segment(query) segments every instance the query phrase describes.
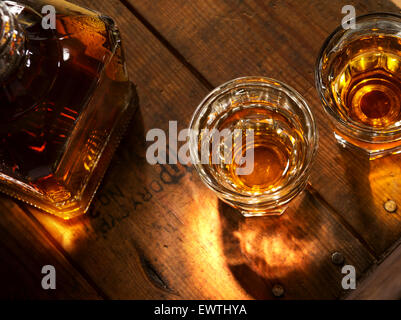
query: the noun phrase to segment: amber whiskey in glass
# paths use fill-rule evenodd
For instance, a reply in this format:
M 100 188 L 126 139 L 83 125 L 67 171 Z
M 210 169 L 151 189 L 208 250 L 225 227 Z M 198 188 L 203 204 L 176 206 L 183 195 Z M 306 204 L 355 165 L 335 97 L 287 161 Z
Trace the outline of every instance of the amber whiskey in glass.
M 0 190 L 5 193 L 65 219 L 69 219 L 86 212 L 117 145 L 133 112 L 132 98 L 136 95 L 134 89 L 128 78 L 119 31 L 111 18 L 63 1 L 28 1 L 0 1 Z M 43 27 L 42 7 L 51 4 L 56 12 L 55 29 Z
M 342 71 L 332 83 L 332 90 L 338 93 L 340 99 L 336 105 L 339 112 L 344 112 L 353 120 L 374 128 L 382 128 L 393 124 L 401 120 L 401 70 L 399 69 L 401 65 L 401 57 L 391 52 L 391 43 L 401 41 L 393 37 L 383 37 L 377 40 L 389 49 L 389 51 L 369 51 L 363 52 L 363 46 L 361 49 L 361 54 L 350 60 Z M 371 37 L 360 41 L 360 45 L 364 42 L 374 41 Z
M 226 162 L 217 162 L 213 161 L 214 152 L 210 151 L 209 164 L 213 173 L 222 180 L 227 182 L 231 187 L 239 192 L 247 192 L 254 195 L 262 194 L 269 191 L 280 189 L 292 176 L 298 165 L 305 160 L 306 144 L 300 130 L 293 126 L 286 112 L 274 107 L 271 103 L 262 101 L 258 99 L 251 99 L 248 103 L 241 102 L 238 107 L 234 106 L 235 102 L 232 102 L 232 109 L 228 109 L 226 114 L 221 116 L 224 120 L 217 124 L 217 129 L 221 131 L 227 129 L 234 133 L 235 129 L 237 134 L 241 134 L 241 138 L 233 139 L 232 151 L 229 155 L 231 161 Z M 245 158 L 248 152 L 253 152 L 253 169 L 247 174 L 238 174 L 238 168 L 245 168 L 247 164 L 236 159 Z M 224 146 L 225 141 L 221 138 L 218 151 L 225 151 Z M 223 158 L 223 153 L 218 157 Z
M 293 89 L 285 84 L 271 78 L 250 76 L 234 79 L 221 85 L 207 95 L 195 111 L 190 124 L 190 153 L 192 162 L 202 181 L 222 200 L 238 210 L 246 217 L 250 217 L 282 214 L 294 198 L 303 191 L 307 183 L 318 146 L 318 134 L 314 117 L 306 101 Z
M 365 152 L 372 159 L 387 155 L 401 152 L 401 16 L 393 14 L 371 14 L 356 18 L 356 28 L 345 30 L 340 27 L 326 40 L 318 59 L 316 70 L 316 83 L 319 95 L 326 111 L 332 121 L 335 137 L 341 145 Z

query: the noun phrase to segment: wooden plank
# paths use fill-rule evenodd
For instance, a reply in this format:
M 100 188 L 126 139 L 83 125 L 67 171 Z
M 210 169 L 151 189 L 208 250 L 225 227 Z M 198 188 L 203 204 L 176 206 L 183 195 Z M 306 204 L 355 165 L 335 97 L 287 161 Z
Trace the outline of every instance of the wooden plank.
M 401 0 L 392 0 L 392 1 L 396 6 L 401 7 Z
M 357 248 L 361 247 L 357 240 L 348 233 L 340 230 L 337 222 L 315 195 L 313 190 L 308 190 L 294 202 L 284 215 L 273 218 L 269 217 L 260 219 L 244 219 L 238 215 L 236 211 L 224 204 L 220 203 L 223 225 L 223 246 L 226 253 L 228 265 L 238 282 L 242 284 L 254 298 L 261 299 L 273 298 L 271 291 L 273 285 L 280 284 L 285 288 L 285 298 L 320 299 L 331 299 L 338 298 L 343 292 L 341 285 L 341 265 L 337 266 L 332 263 L 331 256 L 334 252 L 340 252 L 345 258 L 345 263 L 359 266 L 356 274 L 361 275 L 364 270 L 359 267 L 369 262 L 364 254 L 358 257 L 351 256 L 359 253 Z
M 341 12 L 342 6 L 351 4 L 348 0 L 326 1 L 315 0 L 309 1 L 285 0 L 201 0 L 187 1 L 183 0 L 173 1 L 169 0 L 147 1 L 121 0 L 122 2 L 130 4 L 133 10 L 145 20 L 193 66 L 215 86 L 236 77 L 247 75 L 266 75 L 270 77 L 283 80 L 300 91 L 305 91 L 313 80 L 314 66 L 317 55 L 324 40 L 340 23 L 343 16 Z M 358 15 L 369 12 L 398 11 L 391 1 L 359 0 L 352 2 Z
M 379 265 L 369 275 L 347 298 L 350 300 L 401 300 L 401 276 L 400 272 L 401 268 L 401 245 L 396 250 Z
M 377 256 L 384 255 L 389 248 L 401 237 L 401 217 L 399 212 L 389 213 L 384 208 L 384 203 L 389 200 L 394 200 L 401 205 L 401 155 L 396 155 L 371 161 L 337 145 L 332 135 L 331 128 L 326 125 L 324 113 L 315 112 L 318 117 L 319 130 L 321 138 L 318 155 L 312 175 L 311 180 L 314 187 L 330 205 L 334 210 L 340 214 L 346 224 L 363 238 L 373 254 Z M 315 89 L 311 88 L 305 96 L 311 104 L 315 111 L 320 107 Z
M 4 196 L 0 196 L 0 210 L 1 214 L 0 223 L 0 238 L 2 243 L 0 247 L 0 299 L 100 299 L 103 297 L 102 292 L 98 293 L 88 282 L 70 263 L 51 241 L 50 242 L 40 228 L 28 218 L 26 214 L 12 201 Z M 51 265 L 55 267 L 56 273 L 56 290 L 44 290 L 41 285 L 42 278 L 46 275 L 41 274 L 42 266 Z
M 145 159 L 145 135 L 148 130 L 157 127 L 167 130 L 169 120 L 179 120 L 179 129 L 186 127 L 196 106 L 209 90 L 193 74 L 184 62 L 178 60 L 139 20 L 129 13 L 123 5 L 116 0 L 97 2 L 83 0 L 75 2 L 91 7 L 116 18 L 123 34 L 131 77 L 138 87 L 140 106 L 126 137 L 118 150 L 90 213 L 76 221 L 65 222 L 31 208 L 34 216 L 110 298 L 231 299 L 272 298 L 271 287 L 280 282 L 286 289 L 285 298 L 336 298 L 342 294 L 340 269 L 331 263 L 331 253 L 341 251 L 347 261 L 355 266 L 361 275 L 374 259 L 361 244 L 338 220 L 315 195 L 308 193 L 298 199 L 283 217 L 245 220 L 236 212 L 220 203 L 212 192 L 208 190 L 190 168 L 180 165 L 150 166 Z
M 171 249 L 163 247 L 168 244 L 159 236 L 174 233 L 179 222 L 171 213 L 167 213 L 156 201 L 149 202 L 148 188 L 158 188 L 157 182 L 149 174 L 150 170 L 155 177 L 162 176 L 166 182 L 169 173 L 160 173 L 161 168 L 144 165 L 145 144 L 144 132 L 155 127 L 167 128 L 168 120 L 185 118 L 187 122 L 193 110 L 191 107 L 205 95 L 207 91 L 184 66 L 175 60 L 144 26 L 139 23 L 119 1 L 75 1 L 76 3 L 95 8 L 115 18 L 121 27 L 132 81 L 137 84 L 141 105 L 135 117 L 110 171 L 108 177 L 112 177 L 113 183 L 107 192 L 101 194 L 91 213 L 78 222 L 64 223 L 46 215 L 35 213 L 38 218 L 65 248 L 99 284 L 112 298 L 125 298 L 140 299 L 151 298 L 158 299 L 178 297 L 178 293 L 169 288 L 170 284 L 164 277 L 164 273 L 174 273 L 168 264 L 160 272 L 154 265 L 159 256 L 174 250 L 174 242 L 182 241 L 178 232 L 173 239 L 167 239 Z M 120 189 L 125 191 L 126 202 L 122 206 L 112 200 L 120 197 Z M 188 298 L 200 296 L 192 286 L 183 292 Z M 188 281 L 184 278 L 177 281 L 181 288 L 187 288 L 183 283 Z M 72 241 L 64 235 L 74 228 Z M 152 178 L 148 181 L 141 181 L 140 177 Z M 163 255 L 160 259 L 165 262 L 167 258 Z M 182 122 L 181 128 L 188 123 Z M 176 271 L 181 269 L 175 264 Z
M 123 0 L 129 3 L 133 11 L 156 30 L 156 35 L 181 54 L 188 64 L 201 73 L 205 81 L 214 87 L 229 79 L 242 75 L 260 74 L 275 78 L 288 83 L 308 98 L 319 121 L 320 135 L 320 152 L 313 172 L 312 185 L 335 211 L 339 213 L 342 220 L 354 234 L 360 235 L 361 239 L 376 257 L 380 257 L 401 235 L 401 216 L 397 214 L 388 215 L 383 209 L 383 203 L 391 198 L 401 204 L 401 193 L 399 187 L 399 157 L 371 162 L 360 160 L 341 151 L 334 142 L 332 133 L 328 126 L 328 122 L 315 92 L 313 75 L 315 61 L 321 46 L 326 38 L 340 23 L 343 17 L 340 9 L 350 1 L 295 1 L 230 0 L 214 1 L 191 1 L 177 0 L 143 1 Z M 352 1 L 358 15 L 377 11 L 399 12 L 399 8 L 389 1 Z
M 137 290 L 147 283 L 138 283 L 136 253 L 148 262 L 142 266 L 146 272 L 149 266 L 160 281 L 161 287 L 172 294 L 169 298 L 202 299 L 225 299 L 272 298 L 271 287 L 280 282 L 286 289 L 286 298 L 336 298 L 342 294 L 340 268 L 331 264 L 331 253 L 338 251 L 342 252 L 347 262 L 356 266 L 358 275 L 363 274 L 373 259 L 356 239 L 346 231 L 314 197 L 307 193 L 304 197 L 300 197 L 282 217 L 258 219 L 243 219 L 237 212 L 217 201 L 214 195 L 202 186 L 196 178 L 182 169 L 172 177 L 181 181 L 167 180 L 156 175 L 143 175 L 131 166 L 121 172 L 121 165 L 113 163 L 91 215 L 74 223 L 85 225 L 87 241 L 83 244 L 77 241 L 77 250 L 81 251 L 79 262 L 95 280 L 106 274 L 120 285 L 116 288 L 103 277 L 100 285 L 112 298 L 137 298 Z M 69 225 L 37 211 L 35 215 L 60 242 L 64 242 L 62 230 L 69 229 Z M 101 262 L 103 266 L 93 270 L 93 265 Z M 146 194 L 149 200 L 144 203 L 141 193 Z M 134 209 L 132 202 L 138 202 L 138 208 Z M 186 191 L 177 194 L 177 187 Z M 122 176 L 128 181 L 121 184 Z M 80 232 L 77 237 L 84 237 Z M 154 298 L 154 294 L 147 297 Z

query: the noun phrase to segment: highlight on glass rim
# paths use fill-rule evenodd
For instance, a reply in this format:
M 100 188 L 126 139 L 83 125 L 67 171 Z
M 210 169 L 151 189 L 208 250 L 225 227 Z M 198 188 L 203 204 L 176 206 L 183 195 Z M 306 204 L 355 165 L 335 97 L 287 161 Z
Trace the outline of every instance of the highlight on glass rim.
M 370 311 L 354 302 L 358 300 L 401 300 L 401 1 L 191 0 L 1 0 L 0 5 L 0 291 L 0 301 L 32 302 L 27 310 L 49 308 L 36 302 L 58 300 L 65 312 L 77 312 L 74 302 L 83 301 L 93 311 L 111 307 L 119 300 L 127 300 L 112 310 L 142 312 L 144 319 L 253 319 L 259 313 L 276 308 L 283 315 L 294 308 L 284 306 L 281 300 L 314 300 L 313 304 L 335 299 L 336 309 L 345 306 L 340 300 L 351 300 L 347 307 Z M 92 305 L 93 300 L 113 300 L 109 303 Z M 297 302 L 298 310 L 309 305 Z M 73 308 L 63 308 L 65 301 Z

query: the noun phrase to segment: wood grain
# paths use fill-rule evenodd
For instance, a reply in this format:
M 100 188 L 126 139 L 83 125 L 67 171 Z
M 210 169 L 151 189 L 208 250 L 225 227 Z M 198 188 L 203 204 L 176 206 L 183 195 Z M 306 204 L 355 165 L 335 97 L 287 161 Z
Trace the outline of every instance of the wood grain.
M 331 253 L 341 251 L 348 261 L 356 266 L 360 276 L 374 260 L 363 246 L 314 195 L 308 192 L 297 200 L 285 215 L 276 219 L 244 220 L 233 210 L 221 204 L 211 192 L 205 188 L 189 167 L 180 165 L 150 166 L 145 159 L 146 144 L 144 134 L 153 127 L 168 129 L 168 120 L 179 120 L 179 128 L 185 128 L 196 106 L 210 89 L 202 80 L 196 77 L 190 67 L 173 53 L 118 1 L 96 2 L 97 10 L 116 18 L 123 34 L 130 74 L 138 89 L 140 104 L 139 109 L 116 155 L 89 214 L 75 221 L 66 223 L 30 208 L 36 218 L 110 298 L 233 299 L 272 298 L 271 289 L 274 284 L 281 283 L 286 287 L 285 298 L 337 298 L 342 294 L 340 269 L 331 263 Z M 92 1 L 75 1 L 86 6 L 94 6 Z
M 286 0 L 201 0 L 187 1 L 183 0 L 173 1 L 168 0 L 144 1 L 122 0 L 123 3 L 129 4 L 133 11 L 141 17 L 164 39 L 183 56 L 185 60 L 197 70 L 214 86 L 239 76 L 252 75 L 264 75 L 282 80 L 302 92 L 306 91 L 313 81 L 314 66 L 319 50 L 325 39 L 340 23 L 343 17 L 341 10 L 344 5 L 350 4 L 348 0 L 326 1 L 312 0 L 308 1 Z M 360 0 L 352 2 L 358 15 L 378 11 L 400 11 L 390 1 Z
M 41 228 L 31 221 L 23 211 L 9 199 L 1 195 L 0 202 L 0 210 L 1 214 L 0 225 L 0 238 L 2 243 L 0 247 L 0 299 L 100 299 L 104 298 L 102 292 L 98 292 L 75 268 L 57 248 L 55 244 L 48 240 Z M 43 266 L 50 265 L 55 266 L 56 272 L 56 290 L 46 290 L 42 289 L 41 282 L 44 276 L 41 272 Z
M 401 276 L 400 272 L 401 268 L 401 247 L 399 247 L 379 265 L 375 267 L 371 274 L 369 274 L 363 282 L 358 286 L 357 290 L 353 291 L 346 299 L 353 300 L 401 300 Z
M 401 7 L 401 0 L 392 0 L 393 3 L 399 7 Z
M 376 257 L 384 256 L 386 252 L 401 237 L 401 217 L 399 212 L 389 213 L 384 208 L 384 203 L 389 200 L 394 200 L 401 204 L 401 157 L 397 155 L 370 161 L 365 157 L 338 146 L 332 136 L 331 127 L 326 125 L 324 113 L 316 113 L 318 117 L 318 122 L 321 139 L 317 159 L 311 180 L 314 187 L 337 213 L 339 213 L 348 227 L 358 233 L 364 240 L 366 245 Z M 313 87 L 305 96 L 315 110 L 320 106 L 315 91 Z
M 312 178 L 312 185 L 334 211 L 339 213 L 343 221 L 352 232 L 358 234 L 369 250 L 378 258 L 401 236 L 401 217 L 398 213 L 390 215 L 383 210 L 383 203 L 391 198 L 401 204 L 399 157 L 371 162 L 346 153 L 339 149 L 334 141 L 331 129 L 316 94 L 313 77 L 315 60 L 326 37 L 340 24 L 343 17 L 340 9 L 350 1 L 260 1 L 256 0 L 192 1 L 181 0 L 139 1 L 126 0 L 131 5 L 131 10 L 147 21 L 157 32 L 158 37 L 169 43 L 194 68 L 200 72 L 204 80 L 214 87 L 230 79 L 244 75 L 265 75 L 288 83 L 307 98 L 317 118 L 320 131 L 320 148 Z M 358 15 L 379 11 L 399 12 L 399 8 L 389 1 L 352 1 Z
M 356 267 L 358 277 L 362 276 L 377 258 L 401 236 L 400 215 L 383 212 L 382 203 L 387 198 L 399 200 L 399 163 L 389 158 L 373 163 L 356 160 L 354 155 L 343 152 L 335 144 L 313 87 L 313 64 L 322 41 L 341 19 L 341 5 L 346 1 L 252 1 L 248 0 L 184 1 L 73 0 L 78 4 L 94 8 L 116 19 L 122 31 L 131 80 L 138 86 L 139 108 L 113 161 L 89 213 L 81 218 L 66 222 L 20 203 L 14 207 L 10 201 L 0 207 L 0 238 L 11 244 L 0 255 L 11 261 L 5 272 L 15 269 L 29 288 L 27 296 L 44 295 L 36 287 L 36 281 L 28 281 L 29 275 L 34 274 L 38 263 L 48 256 L 62 271 L 60 276 L 67 289 L 58 291 L 56 299 L 77 296 L 122 299 L 275 299 L 271 292 L 274 284 L 281 284 L 285 289 L 284 299 L 299 299 L 338 298 L 346 294 L 341 288 L 341 267 L 331 263 L 332 252 L 341 252 L 348 263 Z M 169 120 L 178 120 L 179 129 L 186 128 L 194 109 L 211 88 L 234 77 L 252 74 L 267 75 L 287 82 L 308 98 L 317 117 L 321 135 L 321 146 L 312 177 L 312 184 L 281 217 L 254 219 L 244 219 L 234 210 L 218 201 L 215 195 L 204 186 L 190 167 L 181 165 L 149 165 L 145 159 L 147 130 L 154 128 L 168 129 Z M 381 9 L 396 10 L 389 1 L 362 1 L 357 1 L 357 11 L 364 12 Z M 10 284 L 3 293 L 18 296 Z M 27 260 L 23 271 L 19 255 Z

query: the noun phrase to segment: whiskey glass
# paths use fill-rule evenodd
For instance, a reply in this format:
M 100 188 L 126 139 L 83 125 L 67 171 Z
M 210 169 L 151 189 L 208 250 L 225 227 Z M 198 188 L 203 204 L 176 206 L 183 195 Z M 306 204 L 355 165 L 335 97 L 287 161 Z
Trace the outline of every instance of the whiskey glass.
M 282 214 L 288 206 L 289 202 L 305 188 L 308 180 L 311 166 L 317 150 L 318 136 L 316 125 L 313 115 L 306 101 L 293 89 L 281 82 L 263 77 L 244 77 L 229 81 L 212 91 L 200 104 L 194 114 L 190 125 L 189 144 L 191 160 L 202 181 L 224 202 L 240 210 L 245 217 Z M 251 157 L 244 157 L 248 151 Z M 248 169 L 241 172 L 238 169 Z
M 356 150 L 372 159 L 401 152 L 401 15 L 386 13 L 375 13 L 356 18 L 355 29 L 344 29 L 340 26 L 331 34 L 325 42 L 318 57 L 315 72 L 316 87 L 325 110 L 331 121 L 334 131 L 334 136 L 342 146 Z

